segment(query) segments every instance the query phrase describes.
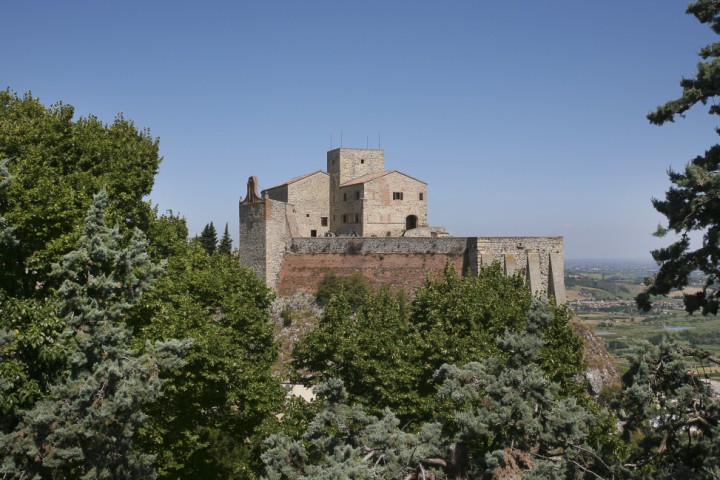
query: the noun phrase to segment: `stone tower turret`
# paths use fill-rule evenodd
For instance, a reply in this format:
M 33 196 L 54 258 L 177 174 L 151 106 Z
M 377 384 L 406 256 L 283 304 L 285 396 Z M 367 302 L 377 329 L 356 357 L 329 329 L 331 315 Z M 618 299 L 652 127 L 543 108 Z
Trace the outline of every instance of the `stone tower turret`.
M 330 232 L 338 231 L 341 226 L 339 212 L 339 207 L 341 200 L 340 185 L 347 182 L 365 175 L 382 172 L 384 168 L 384 151 L 376 149 L 339 148 L 327 152 L 327 171 L 330 176 L 329 189 L 329 198 Z

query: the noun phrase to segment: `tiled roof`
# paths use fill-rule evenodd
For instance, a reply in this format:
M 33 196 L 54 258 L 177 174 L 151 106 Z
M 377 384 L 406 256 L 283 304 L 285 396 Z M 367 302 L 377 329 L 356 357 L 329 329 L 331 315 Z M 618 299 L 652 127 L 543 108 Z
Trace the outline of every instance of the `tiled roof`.
M 298 176 L 291 179 L 281 184 L 265 189 L 263 190 L 269 190 L 277 188 L 294 183 L 301 180 L 314 175 L 320 173 L 327 175 L 329 175 L 327 173 L 321 170 L 318 170 L 313 172 Z
M 342 187 L 367 183 L 371 181 L 386 175 L 393 173 L 397 173 L 422 183 L 427 184 L 424 182 L 411 176 L 397 170 L 385 170 L 387 171 L 378 172 L 358 177 L 342 184 L 339 186 Z

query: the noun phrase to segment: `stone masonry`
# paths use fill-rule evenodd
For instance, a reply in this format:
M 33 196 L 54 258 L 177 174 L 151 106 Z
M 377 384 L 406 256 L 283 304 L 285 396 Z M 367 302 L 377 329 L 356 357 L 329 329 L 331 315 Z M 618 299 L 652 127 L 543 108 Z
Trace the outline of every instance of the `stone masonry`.
M 498 262 L 508 275 L 523 271 L 532 294 L 552 297 L 558 305 L 565 303 L 563 238 L 559 237 L 437 237 L 438 230 L 427 226 L 427 184 L 397 170 L 385 171 L 383 150 L 355 149 L 336 149 L 327 153 L 328 173 L 318 171 L 297 177 L 259 193 L 257 177 L 249 177 L 246 197 L 240 201 L 240 263 L 252 269 L 283 297 L 302 291 L 313 293 L 326 272 L 333 271 L 341 275 L 360 273 L 373 284 L 389 284 L 394 290 L 404 289 L 409 295 L 429 275 L 440 275 L 449 263 L 460 274 L 476 274 L 482 266 Z

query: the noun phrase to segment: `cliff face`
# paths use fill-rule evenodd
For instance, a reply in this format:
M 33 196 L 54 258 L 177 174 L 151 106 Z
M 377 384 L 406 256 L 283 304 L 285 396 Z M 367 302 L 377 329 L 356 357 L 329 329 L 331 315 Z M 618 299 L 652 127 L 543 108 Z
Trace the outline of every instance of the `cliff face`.
M 604 388 L 611 386 L 618 386 L 620 383 L 619 375 L 610 355 L 605 348 L 603 342 L 593 333 L 591 329 L 584 325 L 575 317 L 571 322 L 571 326 L 575 332 L 583 338 L 584 342 L 584 360 L 587 364 L 587 368 L 584 374 L 589 383 L 591 393 L 595 396 L 599 395 Z

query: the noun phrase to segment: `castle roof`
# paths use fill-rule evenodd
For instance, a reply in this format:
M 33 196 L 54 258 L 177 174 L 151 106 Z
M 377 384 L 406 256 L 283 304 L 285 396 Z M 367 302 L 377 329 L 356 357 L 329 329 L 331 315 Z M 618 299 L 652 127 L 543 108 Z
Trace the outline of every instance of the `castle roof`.
M 263 191 L 270 190 L 282 187 L 299 181 L 314 175 L 319 174 L 323 174 L 327 176 L 328 174 L 322 170 L 316 170 L 316 171 L 295 177 L 283 183 L 263 190 Z
M 368 174 L 360 177 L 355 178 L 344 183 L 339 186 L 344 187 L 354 185 L 368 183 L 378 178 L 391 174 L 396 173 L 404 176 L 421 183 L 426 184 L 427 183 L 397 170 L 385 170 L 385 171 Z

